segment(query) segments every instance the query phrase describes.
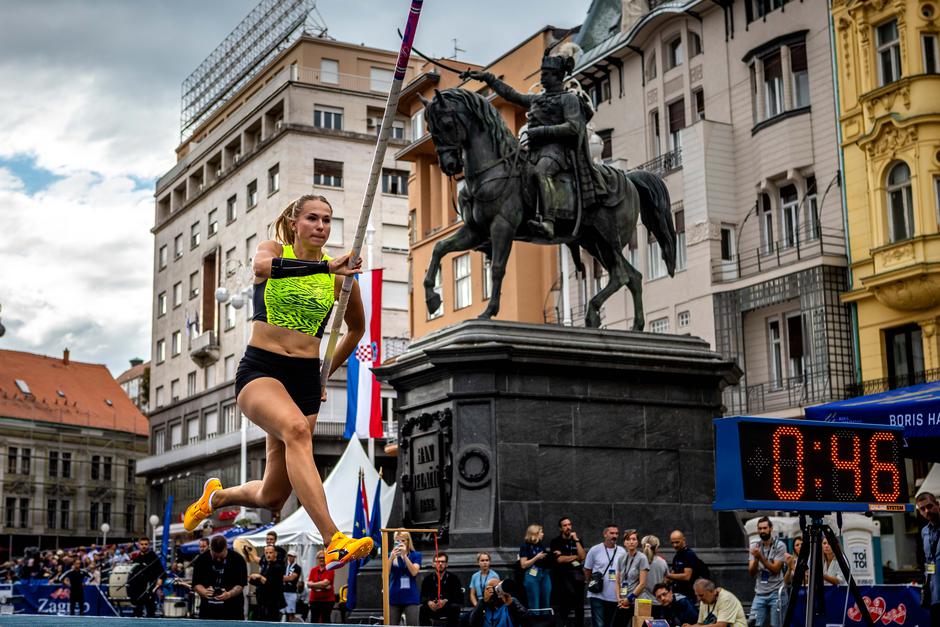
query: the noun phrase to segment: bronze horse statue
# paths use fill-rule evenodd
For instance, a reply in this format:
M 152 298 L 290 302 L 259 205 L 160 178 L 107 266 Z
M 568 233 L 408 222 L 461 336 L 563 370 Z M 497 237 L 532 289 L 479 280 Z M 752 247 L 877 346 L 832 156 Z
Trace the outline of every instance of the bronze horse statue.
M 470 250 L 482 250 L 491 257 L 492 296 L 480 319 L 489 319 L 499 312 L 501 285 L 514 239 L 550 245 L 565 244 L 569 246 L 577 268 L 584 273 L 578 248 L 583 248 L 598 260 L 609 276 L 607 284 L 590 300 L 585 319 L 586 327 L 600 327 L 600 310 L 606 300 L 624 285 L 631 291 L 634 308 L 633 330 L 642 330 L 645 324 L 642 300 L 642 275 L 624 258 L 623 249 L 633 239 L 638 216 L 659 242 L 668 272 L 672 277 L 675 269 L 676 239 L 668 192 L 661 178 L 643 170 L 627 172 L 604 165 L 599 166 L 609 193 L 592 206 L 583 207 L 581 218 L 574 227 L 550 240 L 543 239 L 527 226 L 527 220 L 535 216 L 538 195 L 532 187 L 528 171 L 532 166 L 519 142 L 493 106 L 482 96 L 469 90 L 454 88 L 436 92 L 432 100 L 423 99 L 428 126 L 442 171 L 451 178 L 463 171 L 465 185 L 458 196 L 458 210 L 464 223 L 455 233 L 436 244 L 424 281 L 426 304 L 431 313 L 440 307 L 441 299 L 434 289 L 434 280 L 443 257 L 449 253 Z

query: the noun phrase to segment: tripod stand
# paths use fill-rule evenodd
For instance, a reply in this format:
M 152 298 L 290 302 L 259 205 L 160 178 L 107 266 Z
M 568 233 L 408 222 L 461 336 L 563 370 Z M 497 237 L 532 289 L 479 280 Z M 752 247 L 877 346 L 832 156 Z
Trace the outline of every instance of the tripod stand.
M 825 522 L 820 512 L 810 514 L 810 525 L 805 524 L 806 514 L 800 514 L 801 526 L 803 532 L 804 542 L 794 571 L 789 598 L 783 623 L 784 627 L 789 627 L 794 614 L 797 597 L 808 567 L 809 573 L 809 582 L 807 587 L 806 602 L 805 627 L 814 627 L 815 617 L 824 615 L 825 611 L 823 569 L 823 561 L 822 540 L 826 538 L 848 585 L 848 594 L 852 595 L 867 627 L 874 627 L 874 623 L 861 594 L 851 574 L 849 566 L 836 536 L 831 527 Z

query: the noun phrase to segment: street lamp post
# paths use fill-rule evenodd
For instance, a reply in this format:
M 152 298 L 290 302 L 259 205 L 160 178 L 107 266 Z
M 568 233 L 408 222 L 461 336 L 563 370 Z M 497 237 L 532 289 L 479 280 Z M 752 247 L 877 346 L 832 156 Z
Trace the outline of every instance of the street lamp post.
M 149 518 L 149 522 L 152 528 L 152 546 L 156 548 L 156 528 L 160 521 L 160 518 L 156 514 L 152 514 Z M 164 529 L 164 534 L 168 533 L 168 529 Z
M 103 535 L 103 539 L 102 544 L 106 546 L 107 544 L 107 535 L 110 530 L 110 526 L 107 522 L 101 523 L 100 529 Z

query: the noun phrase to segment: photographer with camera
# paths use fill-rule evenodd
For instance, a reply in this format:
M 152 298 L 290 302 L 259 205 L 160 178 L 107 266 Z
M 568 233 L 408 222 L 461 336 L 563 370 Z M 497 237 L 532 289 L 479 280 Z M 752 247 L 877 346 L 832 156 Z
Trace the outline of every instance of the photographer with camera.
M 486 582 L 482 599 L 471 612 L 469 619 L 469 627 L 522 627 L 528 624 L 528 610 L 517 600 L 513 596 L 515 583 L 510 580 L 501 581 L 494 577 Z
M 247 565 L 244 558 L 235 551 L 229 551 L 225 537 L 217 535 L 211 538 L 208 559 L 204 558 L 197 560 L 193 575 L 193 589 L 202 599 L 199 611 L 199 618 L 205 620 L 244 620 L 244 601 L 243 590 L 247 583 Z
M 389 598 L 391 617 L 391 624 L 398 625 L 404 615 L 406 625 L 413 627 L 419 625 L 419 610 L 421 603 L 421 596 L 416 577 L 422 565 L 422 554 L 414 549 L 410 533 L 400 531 L 395 533 L 395 546 L 389 556 L 390 567 L 389 572 Z

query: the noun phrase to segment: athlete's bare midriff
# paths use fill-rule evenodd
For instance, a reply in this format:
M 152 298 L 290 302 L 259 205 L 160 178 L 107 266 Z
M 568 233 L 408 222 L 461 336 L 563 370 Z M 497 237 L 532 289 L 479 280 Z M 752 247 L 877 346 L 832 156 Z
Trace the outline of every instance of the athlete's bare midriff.
M 315 337 L 301 332 L 273 325 L 255 319 L 252 323 L 252 330 L 248 345 L 275 353 L 291 357 L 316 358 L 320 357 L 320 338 Z

